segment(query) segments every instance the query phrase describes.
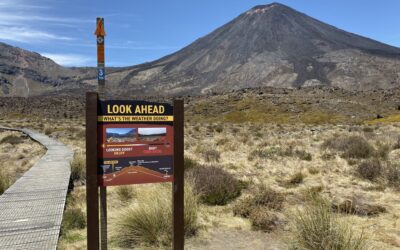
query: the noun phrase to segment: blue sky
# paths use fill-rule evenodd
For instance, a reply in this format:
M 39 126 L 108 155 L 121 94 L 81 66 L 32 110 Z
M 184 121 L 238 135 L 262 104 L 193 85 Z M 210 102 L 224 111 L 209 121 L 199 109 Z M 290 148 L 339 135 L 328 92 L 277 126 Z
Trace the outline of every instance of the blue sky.
M 97 1 L 89 0 L 0 0 L 0 41 L 29 50 L 34 51 L 51 58 L 62 65 L 71 66 L 96 66 L 96 48 L 94 32 L 96 15 L 105 17 L 106 39 L 106 66 L 126 66 L 142 63 L 156 59 L 176 51 L 217 28 L 256 5 L 269 3 L 273 1 L 243 0 L 204 0 L 200 1 L 192 0 L 121 0 L 111 1 L 101 0 Z M 400 0 L 388 0 L 382 1 L 368 0 L 283 0 L 278 2 L 285 4 L 320 20 L 345 30 L 372 38 L 395 46 L 400 47 L 400 18 L 397 12 L 400 8 Z
M 137 129 L 133 128 L 106 128 L 106 133 L 110 133 L 125 134 L 133 130 L 135 131 Z

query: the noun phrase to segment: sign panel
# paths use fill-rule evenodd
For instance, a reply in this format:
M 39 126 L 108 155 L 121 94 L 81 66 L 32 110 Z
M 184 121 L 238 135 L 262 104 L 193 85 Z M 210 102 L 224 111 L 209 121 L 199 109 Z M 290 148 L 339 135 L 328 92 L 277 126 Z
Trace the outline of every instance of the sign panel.
M 157 103 L 141 101 L 99 101 L 98 110 L 98 180 L 99 186 L 106 186 L 163 182 L 169 182 L 173 181 L 173 153 L 174 149 L 173 138 L 173 109 L 172 105 L 165 103 Z

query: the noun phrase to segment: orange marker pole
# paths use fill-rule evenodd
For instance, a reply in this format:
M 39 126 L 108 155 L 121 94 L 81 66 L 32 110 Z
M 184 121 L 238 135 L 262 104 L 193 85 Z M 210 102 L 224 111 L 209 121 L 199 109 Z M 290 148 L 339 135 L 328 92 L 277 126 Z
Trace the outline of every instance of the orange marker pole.
M 105 82 L 105 64 L 104 45 L 104 41 L 106 34 L 104 28 L 104 18 L 97 17 L 96 22 L 96 30 L 94 34 L 96 35 L 97 39 L 97 66 L 98 84 L 99 94 L 102 95 L 104 94 Z
M 98 78 L 98 90 L 100 96 L 105 96 L 105 66 L 104 45 L 104 41 L 106 34 L 104 28 L 104 18 L 96 17 L 96 29 L 95 34 L 97 38 L 97 58 L 98 66 L 97 64 Z M 100 187 L 100 250 L 107 250 L 107 191 L 106 187 Z

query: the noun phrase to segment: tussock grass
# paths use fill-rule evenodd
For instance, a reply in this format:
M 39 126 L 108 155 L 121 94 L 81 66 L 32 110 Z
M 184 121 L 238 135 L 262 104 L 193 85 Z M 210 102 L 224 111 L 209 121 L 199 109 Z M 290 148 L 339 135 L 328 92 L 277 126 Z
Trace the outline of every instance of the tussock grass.
M 133 187 L 131 186 L 126 185 L 124 186 L 120 186 L 116 188 L 116 193 L 119 199 L 124 203 L 126 203 L 133 199 L 135 197 L 135 193 Z
M 168 186 L 157 185 L 143 191 L 137 198 L 137 202 L 120 213 L 115 225 L 115 241 L 120 247 L 132 248 L 144 245 L 151 246 L 162 246 L 166 247 L 171 245 L 172 229 L 172 223 L 171 190 Z M 194 235 L 198 228 L 197 214 L 199 209 L 198 204 L 198 196 L 194 193 L 192 181 L 186 181 L 185 188 L 185 212 L 184 216 L 185 230 L 185 236 Z
M 64 213 L 62 222 L 61 229 L 63 233 L 64 234 L 71 230 L 76 229 L 84 229 L 86 226 L 86 216 L 82 211 L 81 209 L 77 208 L 67 208 Z
M 2 194 L 8 189 L 11 184 L 11 180 L 9 176 L 4 170 L 0 168 L 0 195 Z M 2 167 L 1 165 L 0 167 Z
M 305 206 L 303 210 L 298 210 L 292 217 L 292 221 L 294 230 L 293 232 L 294 236 L 292 249 L 329 250 L 360 250 L 367 249 L 367 241 L 363 233 L 357 235 L 347 223 L 340 221 L 338 217 L 331 211 L 331 207 L 328 201 L 327 201 L 319 196 L 314 198 Z
M 86 157 L 83 151 L 77 151 L 79 152 L 75 152 L 74 157 L 71 163 L 71 179 L 74 181 L 84 181 L 86 178 Z

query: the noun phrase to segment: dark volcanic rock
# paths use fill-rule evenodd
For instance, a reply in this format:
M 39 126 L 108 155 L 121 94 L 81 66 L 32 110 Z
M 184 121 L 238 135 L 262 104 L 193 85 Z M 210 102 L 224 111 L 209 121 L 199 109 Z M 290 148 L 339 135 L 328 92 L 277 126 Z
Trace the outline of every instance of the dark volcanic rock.
M 330 85 L 342 88 L 358 90 L 381 88 L 391 88 L 399 85 L 399 79 L 397 75 L 400 56 L 400 49 L 363 37 L 344 31 L 319 21 L 281 4 L 274 3 L 269 5 L 257 6 L 239 16 L 225 25 L 177 52 L 153 62 L 136 66 L 109 76 L 110 82 L 124 90 L 136 93 L 195 94 L 216 92 L 259 86 L 288 87 L 296 87 L 322 85 Z

